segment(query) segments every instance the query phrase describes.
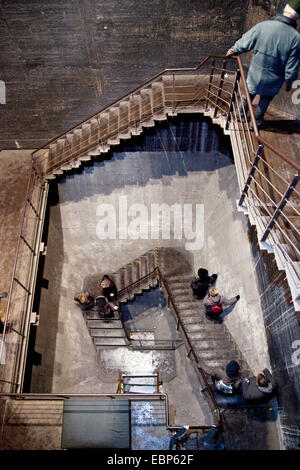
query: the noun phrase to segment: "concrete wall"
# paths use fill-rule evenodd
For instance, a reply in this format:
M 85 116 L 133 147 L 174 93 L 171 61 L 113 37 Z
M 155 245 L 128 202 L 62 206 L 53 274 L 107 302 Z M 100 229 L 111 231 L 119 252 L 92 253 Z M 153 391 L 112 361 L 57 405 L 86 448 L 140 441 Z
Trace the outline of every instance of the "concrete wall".
M 248 0 L 197 0 L 105 0 L 15 0 L 1 2 L 0 9 L 0 79 L 6 83 L 6 105 L 0 105 L 0 148 L 36 148 L 93 113 L 152 76 L 169 67 L 196 66 L 206 55 L 224 53 L 243 30 Z

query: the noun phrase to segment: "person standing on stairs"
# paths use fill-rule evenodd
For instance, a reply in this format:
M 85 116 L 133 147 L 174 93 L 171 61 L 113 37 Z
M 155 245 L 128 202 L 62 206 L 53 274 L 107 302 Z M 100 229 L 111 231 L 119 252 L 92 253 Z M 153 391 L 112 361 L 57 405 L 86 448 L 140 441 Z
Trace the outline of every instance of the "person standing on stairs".
M 104 275 L 102 279 L 100 284 L 103 290 L 103 295 L 106 297 L 108 301 L 116 301 L 117 299 L 117 288 L 113 281 L 112 281 L 108 275 Z
M 228 299 L 225 297 L 220 295 L 216 287 L 211 287 L 209 290 L 209 294 L 204 297 L 203 303 L 205 307 L 205 313 L 209 318 L 219 320 L 219 316 L 223 311 L 223 305 L 230 306 L 232 305 L 240 299 L 240 296 L 238 295 L 232 298 Z
M 191 287 L 193 291 L 193 295 L 200 300 L 204 298 L 207 292 L 208 288 L 212 286 L 215 282 L 217 278 L 217 274 L 212 274 L 212 276 L 209 276 L 207 270 L 201 267 L 198 271 L 198 278 L 194 279 L 191 283 Z
M 286 91 L 290 90 L 293 82 L 297 79 L 300 62 L 300 36 L 296 29 L 297 25 L 296 21 L 300 13 L 300 0 L 291 0 L 286 5 L 282 14 L 278 14 L 274 19 L 261 22 L 256 25 L 243 35 L 227 52 L 226 56 L 238 55 L 254 49 L 253 57 L 249 69 L 247 79 L 247 84 L 250 95 L 250 100 L 253 101 L 256 95 L 260 95 L 260 100 L 255 113 L 256 122 L 258 127 L 262 126 L 264 122 L 264 115 L 273 97 L 278 94 L 284 81 L 286 82 Z M 248 109 L 248 103 L 244 94 L 240 108 L 241 116 L 241 120 L 245 122 Z M 253 125 L 249 127 L 253 131 Z
M 231 360 L 227 365 L 225 370 L 218 369 L 210 370 L 205 369 L 206 373 L 211 376 L 212 381 L 216 389 L 221 393 L 225 395 L 242 394 L 242 382 L 243 378 L 246 372 L 241 373 L 241 367 L 239 363 L 235 360 Z
M 112 303 L 108 301 L 106 297 L 102 296 L 98 296 L 95 300 L 95 305 L 94 310 L 96 310 L 97 311 L 100 318 L 103 318 L 108 320 L 114 317 L 114 313 L 118 310 L 118 307 Z

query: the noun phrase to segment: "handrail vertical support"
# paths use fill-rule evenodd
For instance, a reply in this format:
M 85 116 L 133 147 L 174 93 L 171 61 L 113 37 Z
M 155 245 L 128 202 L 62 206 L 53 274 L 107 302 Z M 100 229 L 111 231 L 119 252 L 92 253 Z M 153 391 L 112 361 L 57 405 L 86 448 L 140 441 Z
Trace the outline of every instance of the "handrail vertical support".
M 210 74 L 209 83 L 208 87 L 206 100 L 205 107 L 205 111 L 209 110 L 208 109 L 208 100 L 210 92 L 213 79 L 215 64 L 215 57 L 212 61 L 211 69 Z
M 261 242 L 264 242 L 268 236 L 274 225 L 276 221 L 279 217 L 281 212 L 285 206 L 291 195 L 293 191 L 298 183 L 300 179 L 300 173 L 299 173 L 294 176 L 294 177 L 291 183 L 283 196 L 276 209 L 274 213 L 272 218 L 268 224 L 264 233 L 261 239 Z
M 218 106 L 222 92 L 224 81 L 226 70 L 227 60 L 226 58 L 223 62 L 222 69 L 221 73 L 220 78 L 217 96 L 216 100 L 214 113 L 213 117 L 216 118 L 217 116 L 218 110 Z
M 230 104 L 226 120 L 225 129 L 226 130 L 228 130 L 229 126 L 229 122 L 231 121 L 231 114 L 233 110 L 233 106 L 235 102 L 236 98 L 235 98 L 239 83 L 241 75 L 240 70 L 237 70 L 234 85 L 233 90 L 232 92 Z
M 260 159 L 261 158 L 264 146 L 260 144 L 257 151 L 254 161 L 251 168 L 246 182 L 240 199 L 238 203 L 238 206 L 242 206 L 245 198 L 247 196 L 249 188 L 253 178 Z

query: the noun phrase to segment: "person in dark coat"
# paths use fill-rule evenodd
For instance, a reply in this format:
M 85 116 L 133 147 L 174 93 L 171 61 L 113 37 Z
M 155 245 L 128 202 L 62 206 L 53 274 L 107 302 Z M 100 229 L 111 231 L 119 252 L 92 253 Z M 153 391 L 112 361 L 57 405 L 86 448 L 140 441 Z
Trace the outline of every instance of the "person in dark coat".
M 87 292 L 83 292 L 74 297 L 74 300 L 79 303 L 80 307 L 82 311 L 86 311 L 92 309 L 94 306 L 94 298 Z
M 278 387 L 277 383 L 268 369 L 264 369 L 257 377 L 251 377 L 250 379 L 244 378 L 242 382 L 242 393 L 245 400 L 249 403 L 253 404 L 257 404 L 267 402 L 276 395 Z
M 101 281 L 101 284 L 100 284 L 103 290 L 103 294 L 107 299 L 109 301 L 116 301 L 117 299 L 117 288 L 113 281 L 110 279 L 108 275 L 104 275 Z
M 193 295 L 199 299 L 203 299 L 207 293 L 207 289 L 214 284 L 217 278 L 217 274 L 212 274 L 214 275 L 210 276 L 209 277 L 207 269 L 201 268 L 198 271 L 198 278 L 194 279 L 191 283 L 191 287 L 193 291 Z
M 261 22 L 256 25 L 243 35 L 227 52 L 226 56 L 238 55 L 254 49 L 253 57 L 248 71 L 247 82 L 251 101 L 253 101 L 256 95 L 260 95 L 260 100 L 255 113 L 256 124 L 259 128 L 264 122 L 263 118 L 269 104 L 273 98 L 279 91 L 284 81 L 286 82 L 286 91 L 290 90 L 293 82 L 297 79 L 300 62 L 300 36 L 297 30 L 297 21 L 300 11 L 300 0 L 290 0 L 283 10 L 283 14 L 278 14 L 274 19 Z M 247 115 L 248 106 L 245 94 L 243 100 L 244 109 L 240 108 L 242 121 L 245 120 L 244 110 Z
M 205 372 L 210 375 L 213 383 L 216 389 L 221 393 L 225 395 L 242 394 L 242 376 L 240 364 L 236 361 L 232 360 L 226 366 L 225 370 L 216 368 L 209 370 L 205 367 Z
M 112 303 L 108 301 L 106 297 L 102 296 L 98 296 L 95 300 L 95 305 L 93 309 L 97 311 L 100 318 L 109 319 L 114 318 L 114 314 L 118 309 L 119 308 Z

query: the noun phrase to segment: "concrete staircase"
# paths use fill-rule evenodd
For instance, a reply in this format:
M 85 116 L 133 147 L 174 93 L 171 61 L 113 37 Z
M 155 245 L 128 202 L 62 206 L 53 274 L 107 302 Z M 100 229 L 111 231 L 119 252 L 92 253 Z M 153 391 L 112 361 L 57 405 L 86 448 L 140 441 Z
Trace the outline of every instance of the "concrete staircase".
M 111 279 L 115 282 L 118 290 L 118 303 L 121 304 L 133 299 L 137 295 L 139 295 L 153 287 L 157 286 L 158 280 L 156 274 L 143 280 L 141 279 L 151 273 L 155 268 L 155 250 L 150 250 L 138 258 L 127 264 L 114 273 L 110 274 Z M 101 319 L 95 311 L 91 310 L 83 313 L 92 339 L 97 351 L 109 347 L 114 347 L 129 346 L 130 342 L 126 334 L 120 315 L 119 311 L 116 311 L 113 318 L 107 319 Z
M 230 73 L 221 78 L 220 69 L 215 69 L 214 58 L 210 72 L 204 67 L 200 74 L 191 68 L 183 71 L 165 71 L 124 96 L 51 142 L 47 151 L 35 157 L 34 162 L 46 179 L 52 179 L 68 170 L 80 167 L 83 162 L 107 153 L 114 145 L 118 145 L 124 139 L 129 139 L 142 133 L 144 128 L 155 126 L 155 122 L 164 120 L 179 113 L 201 113 L 210 118 L 214 124 L 219 125 L 223 130 L 225 134 L 230 136 L 240 189 L 243 190 L 245 183 L 245 176 L 248 172 L 246 163 L 250 149 L 245 147 L 244 129 L 240 128 L 237 122 L 227 121 L 229 106 L 229 101 L 233 96 L 237 81 L 237 75 Z M 299 251 L 295 259 L 287 247 L 300 247 L 300 236 L 299 217 L 296 217 L 296 239 L 294 231 L 290 230 L 289 240 L 279 231 L 273 230 L 266 242 L 259 242 L 260 248 L 274 254 L 279 270 L 285 270 L 291 292 L 295 310 L 300 312 L 300 266 Z M 251 223 L 257 227 L 258 239 L 263 233 L 271 219 L 264 214 L 263 207 L 257 208 L 257 203 L 249 196 L 243 207 L 238 208 L 248 215 Z M 284 226 L 284 233 L 288 233 Z
M 265 241 L 260 241 L 271 219 L 265 210 L 269 203 L 259 205 L 257 199 L 250 195 L 244 200 L 243 205 L 237 207 L 239 211 L 248 216 L 250 224 L 256 228 L 259 247 L 274 255 L 278 270 L 285 270 L 288 283 L 290 288 L 293 304 L 296 312 L 300 312 L 300 271 L 299 252 L 295 251 L 300 248 L 300 217 L 296 216 L 296 210 L 289 212 L 286 207 L 283 212 L 286 216 L 281 219 L 281 228 L 273 228 Z M 249 171 L 246 166 L 245 159 L 246 151 L 240 135 L 236 129 L 236 125 L 230 122 L 227 130 L 225 129 L 226 121 L 225 116 L 221 115 L 214 117 L 214 109 L 209 109 L 202 113 L 211 119 L 216 124 L 223 128 L 223 133 L 230 136 L 240 190 L 242 192 L 245 185 L 245 174 L 247 175 Z M 265 182 L 264 178 L 260 178 L 261 188 L 268 192 L 268 187 Z M 294 203 L 299 213 L 300 211 L 299 201 L 295 200 Z M 279 184 L 278 181 L 273 181 L 273 185 Z M 284 194 L 285 189 L 280 188 Z M 290 177 L 294 176 L 292 172 Z M 262 198 L 267 200 L 265 196 Z
M 156 259 L 155 248 L 142 255 L 138 258 L 127 264 L 115 272 L 111 274 L 111 277 L 114 281 L 118 289 L 118 303 L 125 303 L 129 300 L 133 300 L 134 296 L 140 294 L 144 291 L 156 286 L 158 282 L 158 277 L 154 274 L 150 279 L 149 277 L 144 280 L 141 279 L 151 273 L 156 268 Z
M 169 115 L 173 116 L 180 112 L 186 112 L 187 104 L 190 112 L 197 112 L 203 109 L 203 102 L 208 76 L 195 74 L 181 75 L 163 74 L 158 78 L 124 97 L 89 119 L 64 134 L 49 145 L 49 150 L 41 156 L 36 158 L 36 162 L 44 174 L 46 179 L 53 179 L 58 175 L 74 168 L 79 168 L 83 162 L 90 160 L 94 157 L 109 152 L 112 146 L 120 144 L 121 140 L 142 134 L 144 128 L 155 126 L 156 121 L 166 120 Z
M 231 360 L 237 360 L 243 369 L 248 369 L 246 362 L 231 336 L 224 323 L 220 323 L 207 319 L 204 306 L 202 300 L 195 299 L 192 294 L 192 290 L 190 286 L 191 281 L 194 276 L 193 273 L 187 273 L 183 275 L 166 276 L 168 286 L 174 301 L 177 310 L 185 330 L 195 352 L 201 368 L 209 371 L 218 368 L 225 368 L 226 364 Z
M 95 346 L 98 352 L 102 348 L 113 347 L 128 346 L 129 343 L 126 336 L 121 320 L 120 320 L 118 312 L 116 312 L 114 318 L 109 319 L 100 319 L 97 312 L 91 311 L 86 314 L 86 323 Z

